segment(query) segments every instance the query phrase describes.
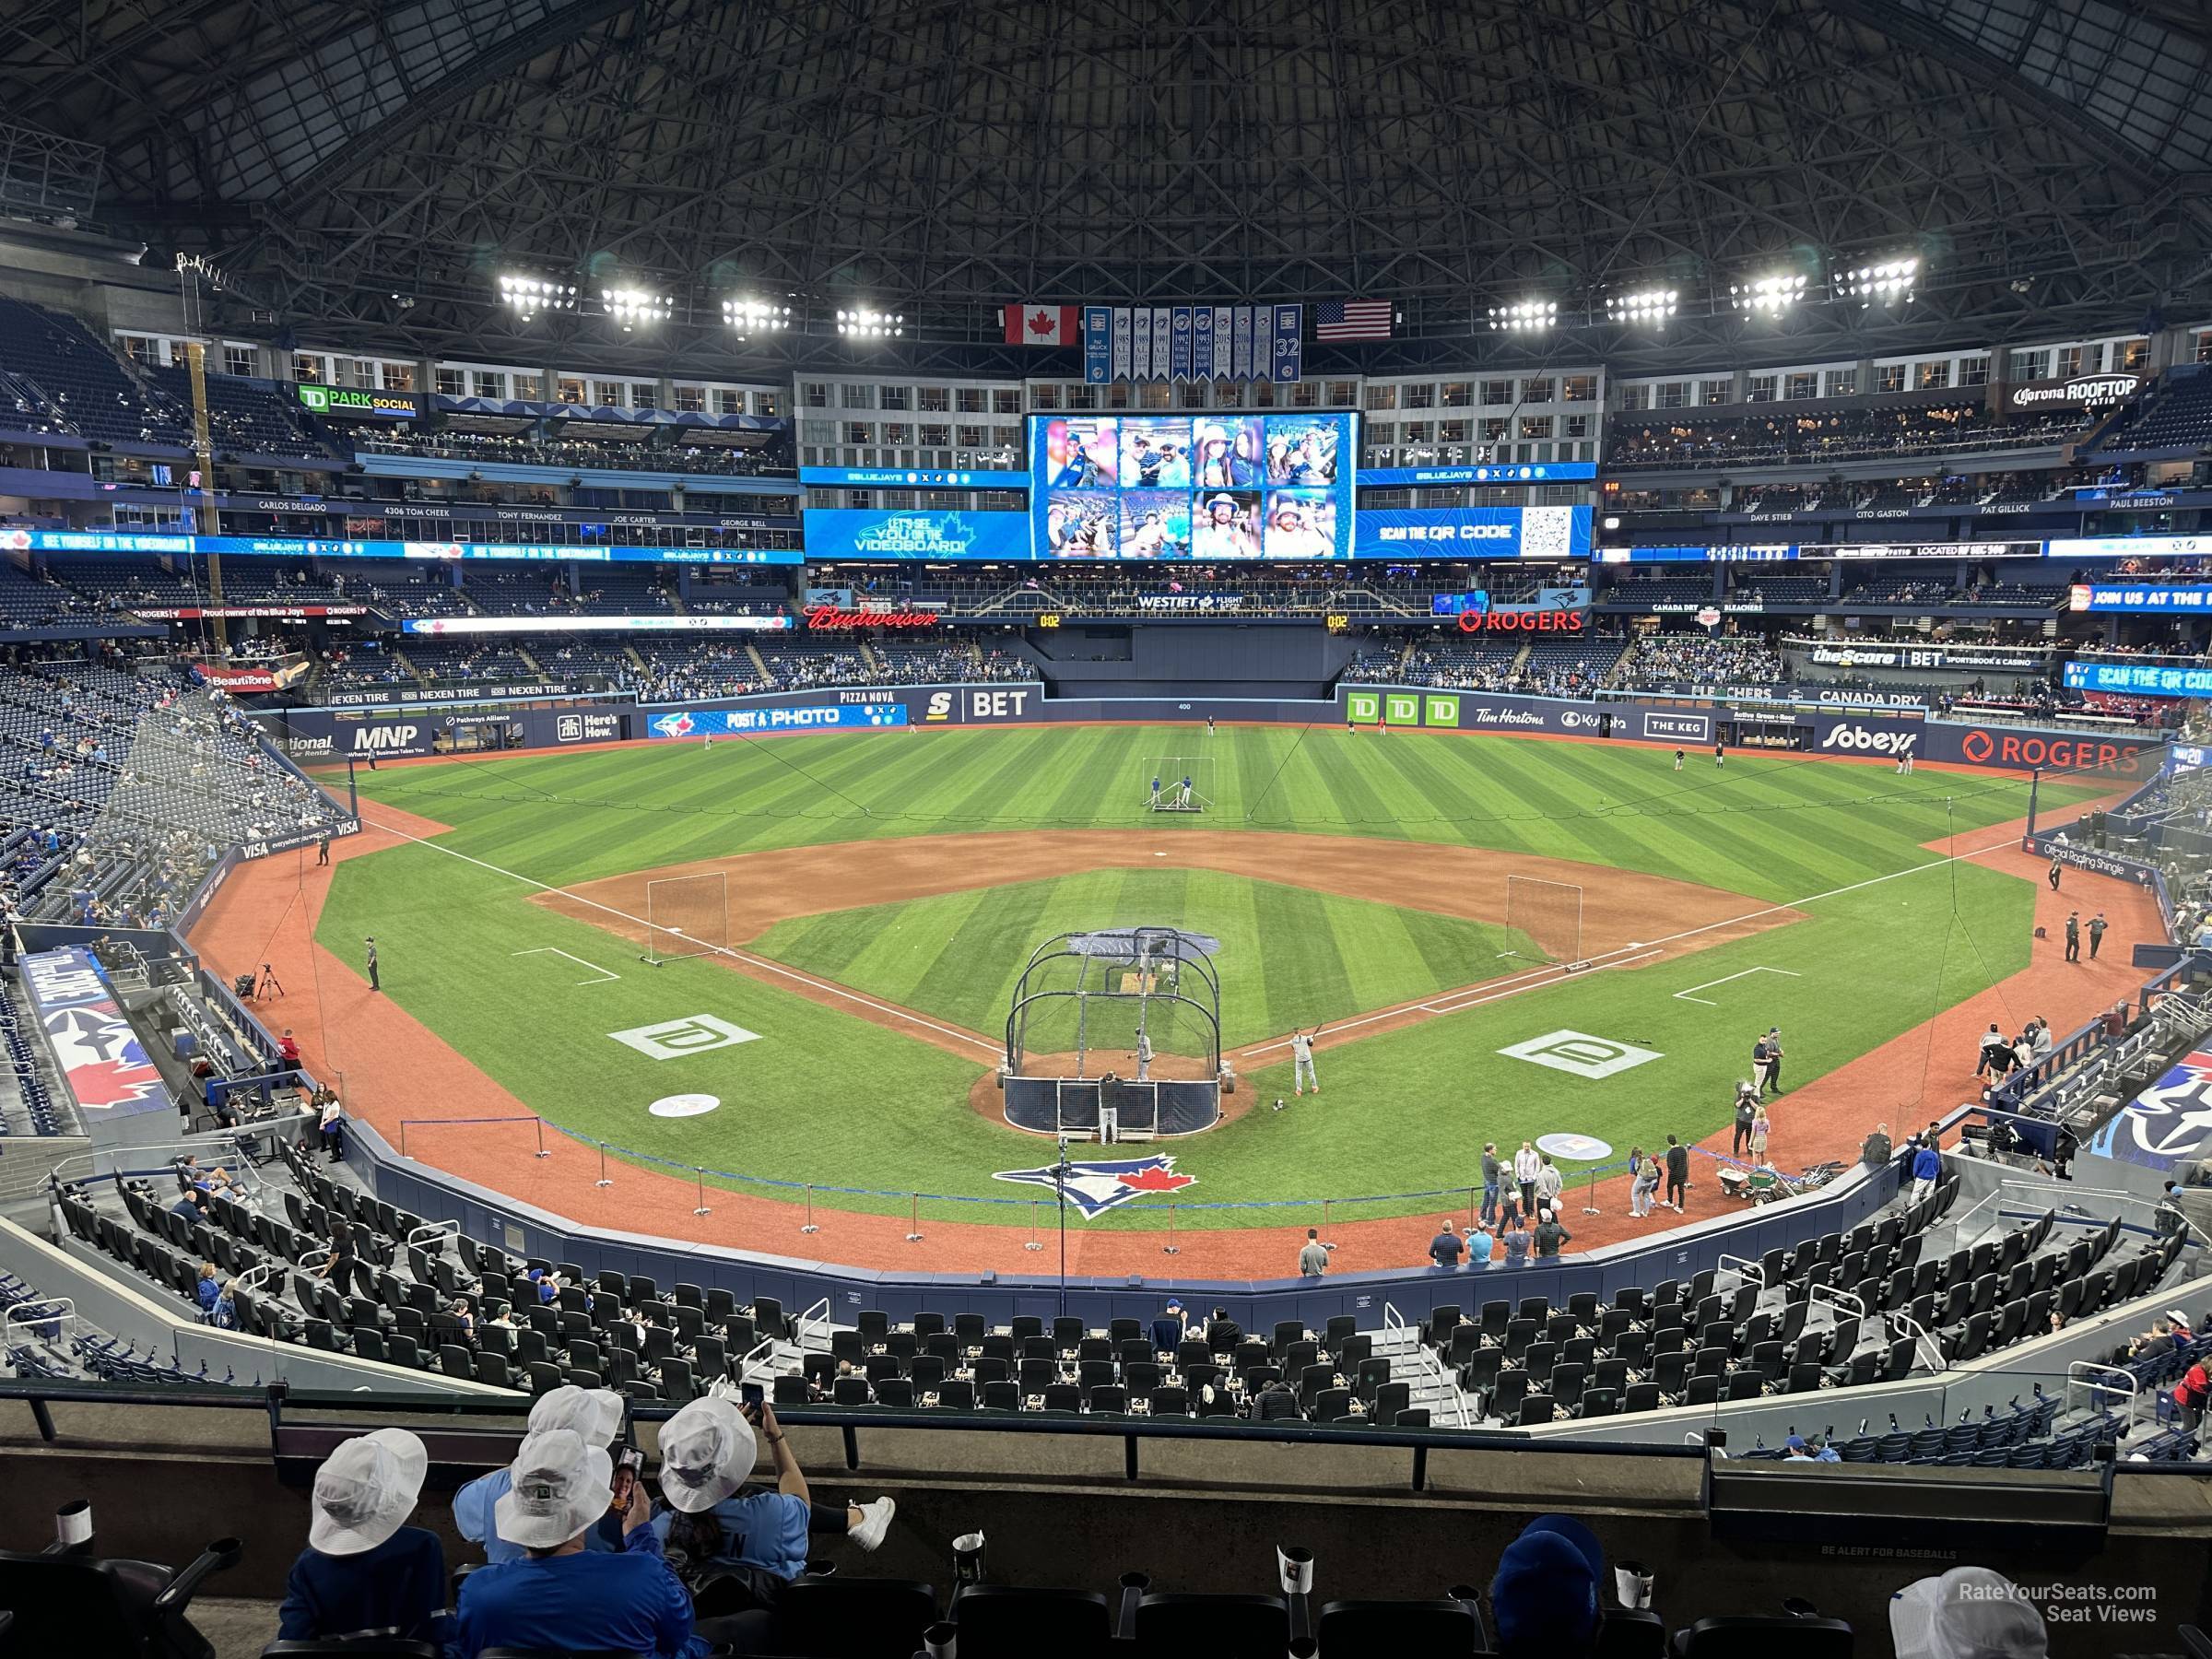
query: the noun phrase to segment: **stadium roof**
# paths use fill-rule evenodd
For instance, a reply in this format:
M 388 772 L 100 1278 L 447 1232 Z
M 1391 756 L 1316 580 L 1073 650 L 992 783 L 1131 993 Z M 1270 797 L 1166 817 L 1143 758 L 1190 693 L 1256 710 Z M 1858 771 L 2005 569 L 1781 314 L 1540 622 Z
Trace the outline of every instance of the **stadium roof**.
M 2212 98 L 2205 8 L 2175 0 L 1105 0 L 1077 8 L 947 0 L 17 0 L 0 15 L 0 108 L 53 137 L 104 146 L 96 222 L 212 257 L 308 338 L 525 361 L 629 348 L 595 317 L 518 323 L 493 304 L 498 273 L 575 274 L 677 296 L 677 340 L 710 340 L 723 294 L 791 297 L 818 318 L 842 302 L 903 311 L 916 353 L 1035 366 L 993 351 L 1002 303 L 1392 298 L 1405 317 L 1399 340 L 1352 360 L 1377 367 L 1465 356 L 1485 306 L 1541 294 L 1577 314 L 1612 290 L 1663 286 L 1682 296 L 1668 350 L 1806 359 L 1960 337 L 2022 338 L 2136 328 L 2155 310 L 2186 321 L 2212 256 Z M 1923 258 L 1913 307 L 1809 306 L 1776 324 L 1730 313 L 1728 283 L 1779 267 L 1810 273 L 1896 253 Z M 1645 339 L 1595 327 L 1585 356 L 1655 360 Z M 842 347 L 787 340 L 759 361 Z M 1485 335 L 1483 352 L 1539 348 Z

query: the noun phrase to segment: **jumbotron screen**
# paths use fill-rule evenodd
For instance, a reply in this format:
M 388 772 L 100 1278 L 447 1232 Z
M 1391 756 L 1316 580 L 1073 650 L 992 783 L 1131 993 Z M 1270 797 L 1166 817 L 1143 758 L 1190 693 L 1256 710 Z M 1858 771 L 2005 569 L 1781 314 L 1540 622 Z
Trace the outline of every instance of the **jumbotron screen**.
M 1349 413 L 1154 415 L 1120 413 L 1030 416 L 1032 553 L 1037 559 L 1323 560 L 1352 558 L 1358 416 Z

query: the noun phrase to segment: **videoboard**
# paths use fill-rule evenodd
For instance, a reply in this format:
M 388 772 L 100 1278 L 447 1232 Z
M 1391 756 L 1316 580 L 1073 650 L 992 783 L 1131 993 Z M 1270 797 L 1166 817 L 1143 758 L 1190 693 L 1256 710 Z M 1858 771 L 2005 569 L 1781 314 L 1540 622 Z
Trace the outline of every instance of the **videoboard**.
M 1272 414 L 1224 411 L 1212 415 L 1072 414 L 1030 417 L 1031 552 L 1038 559 L 1341 560 L 1353 557 L 1357 416 L 1349 413 Z

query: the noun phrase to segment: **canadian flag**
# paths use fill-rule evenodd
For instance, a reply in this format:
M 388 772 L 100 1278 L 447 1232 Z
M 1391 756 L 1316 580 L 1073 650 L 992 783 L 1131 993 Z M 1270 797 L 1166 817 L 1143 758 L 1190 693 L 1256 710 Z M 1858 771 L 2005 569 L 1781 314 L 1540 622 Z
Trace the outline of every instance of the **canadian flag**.
M 1045 347 L 1075 345 L 1079 335 L 1078 307 L 1033 305 L 1003 307 L 1005 343 Z

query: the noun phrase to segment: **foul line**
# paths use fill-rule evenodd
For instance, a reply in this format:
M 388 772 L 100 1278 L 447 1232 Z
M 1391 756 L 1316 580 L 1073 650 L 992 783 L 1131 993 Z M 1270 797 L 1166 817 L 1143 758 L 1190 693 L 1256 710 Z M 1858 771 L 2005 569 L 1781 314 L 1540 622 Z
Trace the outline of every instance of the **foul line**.
M 600 975 L 598 979 L 575 982 L 577 985 L 588 985 L 619 980 L 622 976 L 558 947 L 546 947 L 513 952 L 510 956 L 520 957 L 534 954 L 557 954 Z
M 1587 959 L 1587 971 L 1626 966 L 1664 953 L 1665 947 L 1700 935 L 1939 868 L 2018 845 L 2018 837 L 2009 835 L 1996 842 L 1785 902 L 1766 905 L 1742 914 L 1685 929 L 1652 941 L 1635 942 Z M 1491 993 L 1441 1011 L 1453 1011 L 1566 980 L 1570 974 L 1548 968 L 1511 977 L 1533 982 L 1499 990 L 1493 982 Z M 1401 1006 L 1336 1022 L 1327 1028 L 1332 1031 L 1343 1030 L 1405 1015 Z M 1288 1037 L 1239 1051 L 1246 1058 L 1288 1046 Z
M 830 982 L 816 980 L 767 959 L 749 956 L 725 947 L 706 945 L 707 950 L 748 966 L 771 971 L 829 996 L 844 1000 L 995 1053 L 1001 1053 L 999 1045 L 957 1028 L 940 1025 L 905 1009 L 885 1004 Z M 363 822 L 400 838 L 550 894 L 557 894 L 652 932 L 653 924 L 603 902 L 533 878 L 397 828 L 373 820 L 363 815 Z
M 1788 977 L 1803 977 L 1799 972 L 1763 966 L 1759 966 L 1674 993 L 1675 999 L 1688 1000 L 1710 1006 L 1718 1006 L 1717 1003 L 1691 994 L 1695 992 L 1713 987 L 1758 973 L 1772 973 Z

